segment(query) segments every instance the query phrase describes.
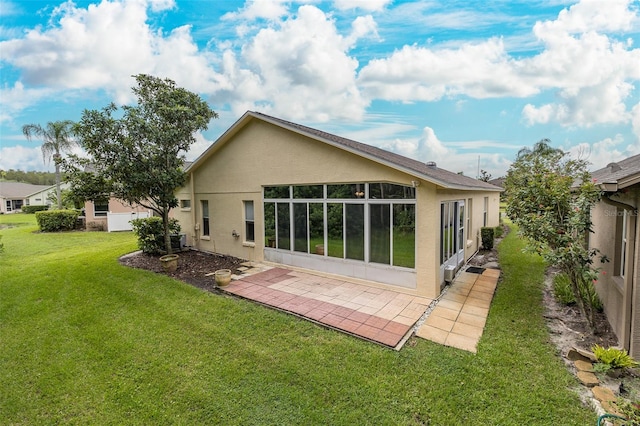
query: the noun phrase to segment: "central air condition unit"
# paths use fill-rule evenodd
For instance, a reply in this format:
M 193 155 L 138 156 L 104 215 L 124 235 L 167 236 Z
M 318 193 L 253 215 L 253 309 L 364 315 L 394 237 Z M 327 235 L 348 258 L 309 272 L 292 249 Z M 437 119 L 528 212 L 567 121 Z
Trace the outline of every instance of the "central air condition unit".
M 444 274 L 444 279 L 446 283 L 451 283 L 453 280 L 455 276 L 455 272 L 456 270 L 455 266 L 449 265 L 445 267 Z

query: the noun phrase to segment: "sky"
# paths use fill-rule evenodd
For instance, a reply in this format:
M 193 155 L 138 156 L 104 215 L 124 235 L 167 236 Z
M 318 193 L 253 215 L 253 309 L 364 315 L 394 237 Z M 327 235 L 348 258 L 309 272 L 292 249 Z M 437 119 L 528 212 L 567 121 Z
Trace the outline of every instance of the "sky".
M 574 157 L 588 160 L 593 170 L 640 152 L 640 0 L 431 0 L 421 1 L 359 0 L 308 1 L 256 0 L 239 1 L 115 0 L 62 2 L 54 0 L 0 0 L 0 169 L 53 170 L 53 165 L 43 161 L 39 140 L 27 141 L 21 126 L 61 120 L 79 121 L 84 110 L 100 109 L 113 102 L 119 105 L 133 105 L 134 75 L 143 73 L 174 80 L 176 84 L 200 95 L 220 116 L 198 135 L 186 158 L 193 160 L 248 110 L 258 111 L 375 146 L 476 178 L 480 169 L 496 177 L 503 176 L 519 150 L 545 138 Z

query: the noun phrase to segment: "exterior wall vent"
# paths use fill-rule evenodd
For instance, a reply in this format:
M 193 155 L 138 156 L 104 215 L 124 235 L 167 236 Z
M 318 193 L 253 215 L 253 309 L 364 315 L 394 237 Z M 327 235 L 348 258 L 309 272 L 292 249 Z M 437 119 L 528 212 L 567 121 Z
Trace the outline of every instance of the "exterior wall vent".
M 435 168 L 437 165 L 435 161 L 428 161 L 427 163 L 426 161 L 426 166 L 430 167 Z
M 610 168 L 611 172 L 616 172 L 622 170 L 621 166 L 617 163 L 614 162 L 607 164 L 606 168 Z

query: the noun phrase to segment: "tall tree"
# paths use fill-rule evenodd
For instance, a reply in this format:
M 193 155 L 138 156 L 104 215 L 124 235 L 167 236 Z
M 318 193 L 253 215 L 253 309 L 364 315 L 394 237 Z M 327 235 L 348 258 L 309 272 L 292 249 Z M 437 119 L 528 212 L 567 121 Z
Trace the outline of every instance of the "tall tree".
M 172 253 L 169 228 L 169 211 L 178 205 L 174 192 L 187 181 L 183 168 L 186 152 L 195 141 L 194 133 L 199 130 L 206 130 L 211 118 L 217 118 L 217 114 L 198 95 L 176 86 L 174 81 L 141 74 L 135 76 L 137 86 L 131 88 L 137 97 L 137 105 L 122 107 L 120 112 L 113 103 L 101 110 L 85 110 L 80 121 L 74 128 L 80 144 L 91 157 L 91 171 L 96 174 L 97 180 L 108 184 L 110 192 L 117 198 L 132 204 L 139 204 L 156 212 L 163 219 L 165 248 L 168 253 Z M 94 187 L 90 192 L 99 193 Z M 117 111 L 119 119 L 113 116 Z
M 62 152 L 68 150 L 76 144 L 73 138 L 73 129 L 74 124 L 71 120 L 50 122 L 44 127 L 38 124 L 27 124 L 22 127 L 23 133 L 29 141 L 34 137 L 42 138 L 43 142 L 41 148 L 44 162 L 53 158 L 55 166 L 57 203 L 58 210 L 62 208 L 60 167 L 62 156 Z
M 592 232 L 591 209 L 600 198 L 601 192 L 591 179 L 586 167 L 587 163 L 583 160 L 568 159 L 566 153 L 559 149 L 551 147 L 549 139 L 544 139 L 535 144 L 532 149 L 526 148 L 520 150 L 506 177 L 505 188 L 507 206 L 506 213 L 519 228 L 520 233 L 528 239 L 529 247 L 542 255 L 549 264 L 559 267 L 570 279 L 575 296 L 579 306 L 591 324 L 594 325 L 594 308 L 597 304 L 597 297 L 593 283 L 597 276 L 598 267 L 594 267 L 594 259 L 598 251 L 588 247 L 586 243 L 587 233 Z

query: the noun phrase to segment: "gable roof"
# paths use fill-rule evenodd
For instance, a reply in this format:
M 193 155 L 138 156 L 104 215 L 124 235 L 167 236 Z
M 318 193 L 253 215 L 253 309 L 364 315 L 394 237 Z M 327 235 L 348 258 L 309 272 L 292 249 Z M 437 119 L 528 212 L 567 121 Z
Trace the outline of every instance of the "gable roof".
M 614 162 L 610 163 L 605 167 L 591 173 L 592 178 L 598 183 L 603 190 L 609 192 L 614 192 L 620 189 L 636 184 L 640 182 L 640 154 L 632 156 L 618 162 Z
M 225 143 L 251 120 L 260 120 L 360 156 L 448 189 L 483 191 L 502 191 L 500 188 L 485 182 L 448 171 L 437 167 L 435 163 L 426 163 L 369 145 L 319 130 L 254 111 L 248 111 L 237 121 L 197 159 L 185 171 L 198 168 L 217 148 Z
M 0 182 L 0 197 L 10 199 L 23 199 L 35 193 L 46 189 L 52 187 L 49 185 L 34 185 L 26 183 L 20 182 Z

